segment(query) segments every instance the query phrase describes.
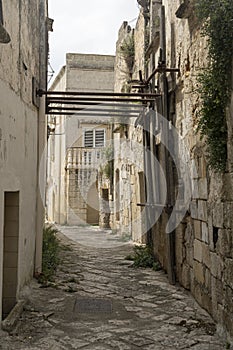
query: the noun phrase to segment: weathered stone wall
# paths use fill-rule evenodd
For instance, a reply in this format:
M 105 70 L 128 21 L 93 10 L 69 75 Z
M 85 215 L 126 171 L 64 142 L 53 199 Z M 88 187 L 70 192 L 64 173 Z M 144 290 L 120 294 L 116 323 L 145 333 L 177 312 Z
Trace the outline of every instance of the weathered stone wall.
M 46 68 L 44 64 L 47 59 L 47 44 L 46 40 L 47 28 L 47 2 L 32 0 L 30 4 L 26 1 L 3 1 L 3 25 L 9 34 L 11 41 L 6 44 L 0 43 L 0 154 L 0 251 L 0 285 L 8 284 L 4 287 L 5 293 L 11 289 L 11 283 L 14 279 L 10 269 L 12 263 L 17 265 L 17 298 L 22 288 L 32 277 L 35 267 L 35 249 L 38 257 L 41 261 L 41 248 L 35 243 L 42 240 L 43 211 L 40 212 L 42 218 L 38 218 L 39 214 L 36 210 L 40 193 L 38 186 L 39 153 L 38 144 L 44 149 L 44 140 L 40 130 L 45 131 L 45 124 L 44 109 L 40 112 L 38 99 L 32 97 L 36 97 L 36 87 L 45 89 Z M 16 220 L 16 211 L 12 206 L 12 213 L 8 219 L 4 215 L 4 192 L 19 192 L 19 226 L 18 233 L 8 231 L 9 237 L 6 238 L 3 249 L 3 243 L 6 220 Z M 0 321 L 2 317 L 2 288 L 0 288 Z M 16 252 L 18 257 L 15 263 L 13 256 L 7 252 Z M 18 244 L 13 240 L 12 235 L 18 235 Z M 32 81 L 36 81 L 35 89 Z M 36 237 L 37 230 L 40 237 Z M 10 268 L 6 270 L 6 264 Z M 5 270 L 3 275 L 3 265 Z M 11 276 L 7 281 L 7 276 Z
M 67 77 L 67 91 L 82 91 L 109 92 L 113 91 L 114 81 L 114 71 L 113 69 L 115 61 L 115 56 L 106 55 L 84 54 L 75 54 L 71 53 L 66 55 Z
M 224 175 L 218 175 L 208 169 L 205 151 L 205 144 L 196 131 L 197 112 L 201 102 L 197 93 L 197 74 L 206 64 L 206 40 L 201 35 L 199 27 L 191 7 L 184 18 L 177 18 L 175 14 L 180 5 L 180 1 L 172 1 L 164 0 L 166 19 L 166 26 L 167 66 L 180 69 L 179 73 L 167 74 L 168 86 L 170 97 L 170 109 L 175 111 L 170 116 L 172 123 L 178 132 L 180 139 L 184 141 L 186 145 L 185 151 L 178 145 L 180 160 L 185 162 L 190 170 L 190 177 L 192 188 L 192 194 L 189 209 L 186 216 L 175 231 L 175 268 L 177 280 L 186 288 L 190 290 L 196 299 L 232 337 L 233 333 L 232 306 L 233 291 L 232 278 L 233 270 L 232 255 L 233 249 L 232 214 L 233 204 L 232 187 L 233 183 L 232 178 L 232 103 L 228 113 L 228 170 Z M 156 224 L 153 231 L 153 240 L 156 254 L 165 269 L 168 269 L 168 246 L 165 231 L 167 219 L 164 212 Z M 158 52 L 155 57 L 156 62 L 158 58 Z
M 139 126 L 135 129 L 135 118 L 128 117 L 126 112 L 126 117 L 122 117 L 114 127 L 114 206 L 113 228 L 120 230 L 121 234 L 132 238 L 136 242 L 144 242 L 145 224 L 145 211 L 143 207 L 139 207 L 137 204 L 144 200 L 141 195 L 144 189 L 140 188 L 140 176 L 143 172 L 143 143 L 142 128 Z M 131 80 L 139 80 L 139 69 L 144 70 L 144 19 L 141 12 L 134 30 L 125 21 L 118 32 L 118 40 L 116 44 L 115 84 L 115 92 L 133 91 Z M 125 55 L 122 52 L 122 46 L 131 40 L 134 40 L 134 63 L 131 70 L 127 64 Z

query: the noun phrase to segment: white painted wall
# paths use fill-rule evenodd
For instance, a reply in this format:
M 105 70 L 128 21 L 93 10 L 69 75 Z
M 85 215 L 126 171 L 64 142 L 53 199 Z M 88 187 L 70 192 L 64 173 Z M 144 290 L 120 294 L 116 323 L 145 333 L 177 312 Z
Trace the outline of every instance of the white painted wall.
M 39 108 L 34 105 L 32 99 L 33 91 L 32 80 L 33 76 L 40 84 L 41 77 L 45 78 L 45 67 L 39 64 L 41 59 L 44 63 L 47 59 L 40 54 L 41 43 L 46 47 L 46 36 L 41 40 L 40 35 L 46 27 L 46 18 L 47 4 L 46 0 L 32 0 L 29 7 L 28 2 L 20 1 L 15 2 L 9 1 L 3 1 L 4 26 L 11 38 L 11 42 L 7 44 L 0 44 L 0 162 L 0 287 L 0 321 L 2 316 L 2 312 L 3 254 L 4 212 L 4 192 L 10 192 L 19 191 L 20 200 L 19 207 L 19 236 L 18 259 L 18 296 L 22 288 L 32 277 L 35 267 L 35 254 L 36 232 L 42 237 L 42 223 L 39 228 L 36 223 L 43 222 L 43 211 L 40 211 L 41 218 L 38 222 L 37 201 L 39 197 L 38 188 L 38 147 L 40 134 L 38 128 Z M 43 145 L 43 136 L 39 144 Z M 41 253 L 38 249 L 38 259 Z M 40 113 L 41 116 L 44 120 L 44 114 Z M 44 126 L 44 121 L 40 120 Z

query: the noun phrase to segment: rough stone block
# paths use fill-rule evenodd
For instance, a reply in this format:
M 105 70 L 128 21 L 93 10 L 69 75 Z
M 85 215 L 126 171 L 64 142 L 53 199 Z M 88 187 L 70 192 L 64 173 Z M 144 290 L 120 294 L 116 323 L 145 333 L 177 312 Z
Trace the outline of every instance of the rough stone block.
M 191 216 L 193 219 L 198 219 L 198 213 L 197 202 L 196 200 L 192 200 L 190 204 L 190 208 Z
M 230 315 L 227 309 L 224 309 L 223 312 L 223 323 L 225 326 L 231 337 L 232 335 L 233 337 L 233 321 L 231 313 Z
M 233 203 L 231 202 L 225 202 L 227 203 L 223 203 L 223 213 L 224 227 L 227 228 L 233 228 Z
M 223 261 L 220 256 L 213 252 L 210 252 L 211 262 L 211 272 L 214 277 L 219 279 L 220 280 L 222 279 L 223 269 Z
M 209 269 L 205 269 L 205 286 L 206 288 L 210 293 L 211 289 L 211 277 L 212 277 Z
M 186 260 L 187 264 L 191 267 L 193 267 L 194 255 L 193 246 L 189 248 L 186 248 Z
M 175 246 L 176 252 L 176 259 L 177 263 L 178 263 L 182 264 L 183 260 L 183 234 L 182 230 L 176 230 L 176 242 Z
M 198 185 L 198 189 L 199 197 L 200 199 L 204 199 L 207 200 L 208 196 L 208 195 L 207 178 L 201 178 L 200 180 L 199 178 Z
M 218 253 L 224 257 L 233 258 L 233 234 L 232 230 L 222 229 L 220 229 L 219 232 L 217 245 L 216 249 L 217 253 Z
M 213 224 L 214 226 L 219 228 L 223 228 L 223 216 L 224 218 L 223 209 L 223 203 L 215 203 L 213 210 Z
M 202 246 L 202 261 L 205 265 L 206 267 L 210 269 L 211 267 L 211 262 L 210 253 L 209 246 L 210 245 L 204 244 Z
M 233 289 L 233 259 L 226 259 L 225 261 L 225 265 L 223 277 L 224 280 L 226 285 L 227 285 L 231 288 Z
M 233 201 L 233 173 L 228 173 L 224 175 L 223 195 L 223 200 L 226 201 Z
M 209 234 L 208 227 L 207 223 L 203 222 L 202 221 L 201 228 L 201 240 L 206 243 L 208 244 L 209 242 Z
M 194 273 L 194 277 L 196 281 L 200 284 L 204 285 L 205 281 L 205 276 L 204 269 L 202 264 L 196 261 L 194 261 L 193 269 Z
M 181 278 L 181 283 L 183 286 L 185 288 L 189 290 L 190 288 L 190 267 L 186 264 L 185 263 L 182 267 Z
M 211 314 L 212 312 L 212 301 L 208 291 L 204 290 L 202 296 L 202 305 L 207 312 Z
M 195 159 L 192 159 L 191 162 L 191 177 L 194 179 L 198 179 L 198 167 L 197 163 Z
M 206 162 L 203 156 L 199 158 L 198 163 L 198 174 L 200 178 L 206 178 L 206 168 L 207 170 Z
M 202 289 L 200 284 L 195 281 L 194 284 L 193 294 L 195 298 L 200 305 L 202 305 Z
M 200 262 L 202 262 L 202 242 L 196 239 L 194 241 L 194 259 Z
M 233 289 L 231 287 L 227 286 L 226 285 L 225 300 L 225 305 L 227 306 L 227 310 L 232 317 L 233 311 Z
M 194 179 L 192 182 L 192 195 L 193 199 L 197 199 L 201 198 L 199 196 L 198 181 L 199 180 Z
M 199 200 L 198 203 L 198 217 L 197 217 L 198 219 L 203 221 L 207 221 L 207 202 L 202 200 Z
M 201 221 L 197 220 L 193 220 L 194 232 L 194 237 L 200 240 L 202 239 L 201 225 Z

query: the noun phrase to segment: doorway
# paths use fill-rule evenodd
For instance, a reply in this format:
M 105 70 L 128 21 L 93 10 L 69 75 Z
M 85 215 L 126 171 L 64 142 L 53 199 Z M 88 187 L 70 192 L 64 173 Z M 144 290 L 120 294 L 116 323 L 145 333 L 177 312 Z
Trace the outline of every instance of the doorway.
M 115 210 L 116 214 L 116 221 L 120 221 L 120 178 L 119 169 L 116 170 L 115 187 L 115 194 L 116 206 Z
M 95 183 L 93 183 L 89 189 L 87 196 L 87 223 L 91 225 L 98 225 L 99 223 L 99 196 L 97 188 L 98 186 L 97 182 Z
M 16 299 L 18 280 L 18 254 L 19 232 L 19 192 L 4 192 L 4 224 L 3 247 L 3 276 L 2 299 L 2 319 L 6 318 L 16 304 Z

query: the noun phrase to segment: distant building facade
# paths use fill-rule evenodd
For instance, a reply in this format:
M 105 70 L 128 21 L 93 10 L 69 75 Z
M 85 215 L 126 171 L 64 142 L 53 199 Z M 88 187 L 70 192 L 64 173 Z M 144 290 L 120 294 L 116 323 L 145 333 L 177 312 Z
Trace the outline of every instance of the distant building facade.
M 33 0 L 29 2 L 21 1 L 12 1 L 0 0 L 0 7 L 0 145 L 0 277 L 0 320 L 5 319 L 16 303 L 24 286 L 29 282 L 34 273 L 40 272 L 41 266 L 42 244 L 42 231 L 44 220 L 44 210 L 41 195 L 44 189 L 39 187 L 39 174 L 40 160 L 45 144 L 45 108 L 44 99 L 37 96 L 37 89 L 46 90 L 47 79 L 48 33 L 47 26 L 48 22 L 47 5 L 47 0 Z M 43 188 L 43 178 L 40 184 Z
M 103 166 L 104 159 L 111 149 L 112 127 L 106 117 L 100 118 L 84 117 L 78 112 L 70 116 L 60 115 L 49 116 L 49 126 L 51 131 L 48 140 L 47 214 L 49 222 L 50 221 L 62 224 L 74 225 L 87 223 L 92 224 L 100 224 L 109 228 L 110 222 L 110 211 L 108 202 L 111 197 L 111 193 L 110 177 L 107 170 L 106 165 Z M 66 59 L 66 66 L 62 68 L 51 87 L 51 91 L 103 92 L 113 92 L 114 86 L 114 67 L 115 57 L 106 55 L 78 54 L 67 54 Z

